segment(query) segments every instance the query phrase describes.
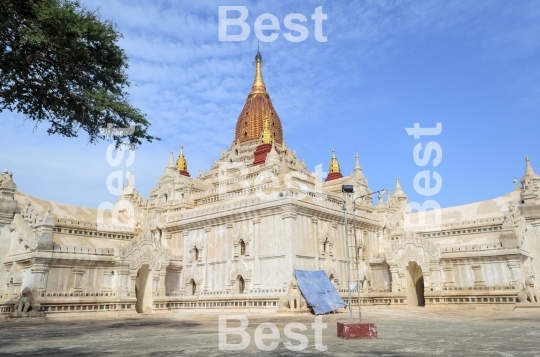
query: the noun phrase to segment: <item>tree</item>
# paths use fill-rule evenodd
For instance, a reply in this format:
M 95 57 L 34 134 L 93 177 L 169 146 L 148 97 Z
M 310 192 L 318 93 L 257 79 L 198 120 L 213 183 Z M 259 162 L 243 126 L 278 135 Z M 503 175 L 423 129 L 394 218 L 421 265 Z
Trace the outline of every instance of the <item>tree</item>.
M 0 112 L 8 110 L 20 113 L 37 123 L 49 121 L 50 127 L 46 130 L 50 134 L 58 134 L 68 137 L 77 137 L 81 130 L 89 135 L 89 142 L 93 143 L 108 137 L 102 128 L 132 128 L 132 133 L 128 136 L 130 145 L 139 145 L 143 139 L 149 142 L 160 139 L 146 133 L 150 124 L 143 113 L 128 103 L 129 96 L 124 89 L 130 85 L 126 72 L 128 65 L 128 58 L 116 42 L 122 37 L 111 21 L 102 21 L 97 13 L 85 9 L 78 0 L 0 0 Z M 123 138 L 117 131 L 112 137 L 118 147 Z

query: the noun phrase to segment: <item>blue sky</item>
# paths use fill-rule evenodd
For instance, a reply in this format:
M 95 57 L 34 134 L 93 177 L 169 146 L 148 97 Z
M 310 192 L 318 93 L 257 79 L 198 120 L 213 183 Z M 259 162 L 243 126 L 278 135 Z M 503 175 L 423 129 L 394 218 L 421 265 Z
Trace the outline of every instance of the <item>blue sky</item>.
M 261 44 L 265 83 L 282 122 L 287 146 L 295 150 L 311 171 L 321 162 L 326 172 L 334 145 L 344 175 L 352 171 L 356 150 L 372 190 L 394 186 L 396 174 L 411 201 L 436 200 L 444 207 L 498 197 L 513 189 L 512 178 L 523 176 L 525 155 L 529 155 L 533 166 L 540 172 L 540 151 L 538 143 L 540 110 L 540 4 L 536 1 L 362 1 L 358 2 L 314 1 L 255 2 L 251 1 L 147 1 L 83 0 L 84 4 L 114 22 L 124 37 L 120 42 L 130 59 L 131 101 L 145 112 L 152 123 L 151 133 L 162 138 L 161 142 L 141 145 L 131 167 L 111 167 L 105 158 L 106 142 L 88 146 L 85 133 L 74 139 L 46 135 L 46 123 L 36 126 L 17 114 L 1 112 L 0 168 L 12 170 L 19 190 L 37 197 L 91 207 L 116 199 L 107 191 L 105 182 L 111 171 L 133 170 L 137 189 L 146 197 L 167 164 L 169 151 L 174 151 L 175 158 L 182 142 L 191 174 L 196 175 L 199 169 L 208 170 L 222 150 L 231 147 L 236 122 L 252 83 L 257 39 L 252 28 L 256 17 L 271 12 L 282 22 L 289 13 L 300 13 L 307 17 L 308 39 L 299 43 L 288 42 L 283 36 L 284 29 L 276 41 Z M 425 197 L 415 193 L 412 180 L 419 171 L 434 168 L 417 166 L 413 159 L 413 148 L 419 141 L 424 145 L 434 140 L 442 147 L 443 159 L 436 169 L 443 179 L 442 190 L 434 196 Z M 249 12 L 248 23 L 252 30 L 248 39 L 241 42 L 220 42 L 218 35 L 218 9 L 219 5 L 246 6 Z M 415 140 L 404 131 L 416 122 L 428 128 L 442 122 L 443 132 L 437 137 Z M 328 18 L 322 25 L 327 42 L 315 41 L 311 15 L 319 5 Z

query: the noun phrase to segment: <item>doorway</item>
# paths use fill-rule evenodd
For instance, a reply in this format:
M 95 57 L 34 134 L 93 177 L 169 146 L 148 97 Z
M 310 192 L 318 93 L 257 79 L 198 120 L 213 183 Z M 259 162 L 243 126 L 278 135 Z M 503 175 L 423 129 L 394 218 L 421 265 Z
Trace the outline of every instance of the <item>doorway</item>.
M 406 284 L 407 298 L 408 306 L 425 306 L 424 289 L 424 282 L 423 273 L 421 267 L 414 261 L 410 261 L 406 268 Z
M 138 313 L 142 313 L 146 312 L 149 307 L 151 309 L 153 303 L 152 298 L 152 273 L 148 264 L 143 264 L 138 270 L 135 284 L 136 302 L 136 310 Z

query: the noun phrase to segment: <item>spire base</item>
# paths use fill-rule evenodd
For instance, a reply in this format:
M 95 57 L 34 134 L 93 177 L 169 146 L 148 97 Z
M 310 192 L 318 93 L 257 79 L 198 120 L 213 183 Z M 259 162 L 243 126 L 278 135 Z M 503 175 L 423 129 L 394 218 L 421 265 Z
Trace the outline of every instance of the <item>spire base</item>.
M 265 143 L 258 146 L 257 147 L 254 153 L 254 160 L 253 165 L 256 166 L 265 163 L 267 155 L 272 149 L 272 144 L 269 144 Z
M 325 180 L 325 182 L 331 181 L 337 179 L 341 178 L 344 176 L 340 173 L 342 172 L 333 172 L 329 173 Z

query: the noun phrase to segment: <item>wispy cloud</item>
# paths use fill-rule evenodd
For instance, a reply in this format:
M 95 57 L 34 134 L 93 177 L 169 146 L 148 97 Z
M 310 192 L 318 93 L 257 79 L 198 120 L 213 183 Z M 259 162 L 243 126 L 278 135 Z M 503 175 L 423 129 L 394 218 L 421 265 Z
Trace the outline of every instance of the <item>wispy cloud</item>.
M 248 23 L 252 26 L 256 16 L 269 11 L 281 20 L 292 11 L 302 13 L 308 18 L 309 38 L 303 43 L 290 43 L 281 38 L 274 42 L 261 44 L 266 85 L 283 123 L 287 142 L 296 146 L 309 165 L 327 164 L 329 149 L 334 142 L 343 154 L 342 166 L 347 173 L 352 167 L 355 148 L 359 147 L 373 184 L 387 185 L 398 172 L 408 176 L 416 167 L 404 167 L 391 145 L 408 139 L 403 134 L 403 108 L 393 108 L 396 98 L 391 91 L 393 85 L 383 87 L 389 80 L 386 76 L 421 78 L 425 70 L 438 66 L 452 55 L 455 64 L 475 60 L 477 68 L 466 68 L 456 75 L 469 76 L 477 69 L 492 66 L 510 69 L 520 100 L 536 114 L 540 111 L 538 82 L 539 70 L 523 72 L 522 68 L 532 68 L 539 51 L 540 10 L 535 1 L 504 2 L 435 1 L 305 1 L 301 2 L 203 1 L 190 2 L 138 0 L 134 1 L 85 0 L 86 6 L 99 11 L 103 18 L 113 20 L 124 35 L 120 43 L 130 58 L 129 76 L 133 84 L 130 91 L 133 104 L 145 112 L 152 123 L 151 132 L 163 138 L 162 142 L 142 146 L 138 152 L 134 170 L 139 190 L 145 195 L 165 167 L 170 150 L 177 152 L 183 142 L 193 176 L 199 168 L 208 169 L 222 148 L 228 148 L 233 140 L 235 124 L 253 80 L 253 58 L 257 43 L 253 33 L 247 41 L 236 43 L 218 42 L 218 5 L 246 5 L 250 13 Z M 31 134 L 32 122 L 21 126 L 20 118 L 8 113 L 2 113 L 2 134 L 10 138 L 0 143 L 0 162 L 15 171 L 21 189 L 33 194 L 77 204 L 96 206 L 102 200 L 104 181 L 111 170 L 104 158 L 106 143 L 86 147 L 84 136 L 76 140 L 46 136 L 42 124 L 37 134 Z M 329 19 L 324 22 L 324 32 L 329 40 L 325 44 L 314 41 L 311 16 L 316 6 L 322 6 Z M 411 90 L 402 94 L 424 96 L 424 89 L 411 85 Z M 418 111 L 415 120 L 434 120 L 433 115 Z M 337 127 L 351 128 L 347 133 L 338 133 Z M 388 163 L 386 168 L 376 163 L 382 160 Z M 509 111 L 516 103 L 508 103 Z M 467 139 L 455 136 L 454 141 Z M 411 189 L 406 180 L 403 187 Z

